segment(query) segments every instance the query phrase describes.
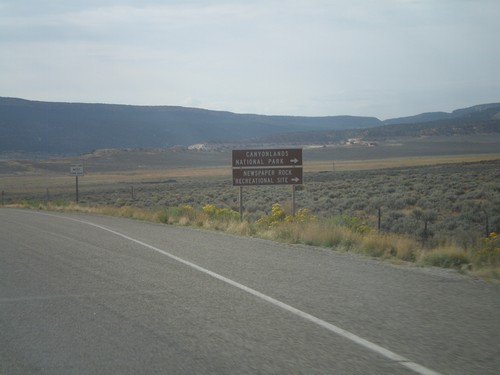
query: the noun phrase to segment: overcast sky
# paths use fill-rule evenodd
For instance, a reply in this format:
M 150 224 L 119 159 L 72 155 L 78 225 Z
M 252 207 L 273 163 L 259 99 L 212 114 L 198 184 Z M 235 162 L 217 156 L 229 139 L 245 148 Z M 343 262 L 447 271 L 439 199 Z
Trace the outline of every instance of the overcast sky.
M 245 113 L 321 116 L 330 115 L 366 115 L 384 119 L 433 111 L 446 111 L 478 104 L 500 101 L 500 0 L 240 0 L 145 0 L 139 1 L 121 0 L 0 0 L 0 95 L 34 100 L 151 105 L 178 105 Z

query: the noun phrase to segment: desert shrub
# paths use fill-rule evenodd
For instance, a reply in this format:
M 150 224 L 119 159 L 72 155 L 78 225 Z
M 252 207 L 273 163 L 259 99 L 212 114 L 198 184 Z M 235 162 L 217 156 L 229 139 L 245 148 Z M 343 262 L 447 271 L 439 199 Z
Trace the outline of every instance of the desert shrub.
M 463 250 L 458 249 L 454 248 L 443 248 L 441 249 L 436 249 L 429 252 L 425 253 L 422 259 L 423 264 L 433 266 L 445 268 L 459 268 L 461 265 L 471 263 L 468 254 Z
M 167 224 L 169 223 L 169 217 L 168 210 L 165 209 L 165 210 L 160 211 L 159 215 L 158 213 L 158 221 L 162 223 Z
M 212 204 L 206 204 L 202 209 L 203 213 L 207 215 L 209 219 L 214 220 L 224 221 L 235 220 L 239 220 L 239 213 L 235 211 L 228 208 L 219 208 Z
M 303 223 L 307 222 L 316 221 L 317 217 L 312 214 L 312 211 L 306 208 L 302 208 L 297 211 L 295 215 L 289 215 L 285 217 L 284 221 L 287 223 Z
M 417 229 L 414 233 L 418 238 L 424 241 L 428 240 L 428 239 L 434 235 L 433 231 L 429 229 L 429 224 L 436 221 L 438 216 L 437 212 L 433 210 L 427 209 L 423 211 L 417 208 L 411 212 L 411 217 L 418 222 L 422 223 L 422 227 Z
M 459 246 L 464 249 L 469 249 L 473 248 L 476 244 L 480 237 L 476 231 L 472 231 L 465 226 L 460 230 L 456 230 L 451 234 L 444 237 L 449 238 L 453 238 L 453 241 Z
M 302 208 L 297 211 L 295 215 L 287 215 L 281 204 L 277 203 L 272 205 L 271 215 L 265 214 L 260 218 L 256 221 L 256 225 L 262 227 L 273 227 L 277 226 L 282 223 L 302 223 L 309 222 L 317 220 L 317 217 L 312 214 L 312 211 L 306 208 Z
M 400 259 L 401 260 L 411 262 L 415 261 L 418 244 L 413 240 L 407 237 L 391 234 L 384 234 L 370 233 L 362 238 L 360 246 L 362 252 L 367 255 L 375 257 L 392 258 Z
M 206 204 L 202 209 L 204 213 L 205 213 L 210 217 L 215 216 L 216 210 L 217 212 L 217 207 L 213 204 Z
M 473 189 L 470 191 L 469 191 L 463 195 L 463 198 L 473 200 L 475 200 L 483 198 L 485 195 L 484 189 L 480 187 L 476 187 L 478 188 Z
M 325 220 L 313 220 L 305 223 L 294 223 L 294 232 L 296 236 L 296 242 L 311 245 L 333 248 L 338 248 L 344 239 L 353 233 L 347 229 L 334 224 Z
M 295 226 L 281 223 L 277 224 L 272 227 L 273 233 L 273 239 L 288 243 L 301 243 L 300 236 L 300 232 L 296 230 Z
M 258 210 L 254 212 L 248 212 L 244 213 L 244 217 L 247 221 L 252 222 L 256 222 L 260 218 L 266 214 L 265 212 L 261 210 Z
M 335 220 L 338 225 L 344 226 L 348 228 L 357 233 L 364 234 L 371 232 L 372 228 L 368 226 L 365 220 L 359 217 L 346 215 L 339 215 Z
M 418 200 L 418 196 L 415 194 L 409 194 L 404 197 L 404 202 L 406 206 L 413 206 L 417 204 Z
M 286 240 L 290 242 L 331 248 L 343 251 L 350 251 L 358 248 L 363 235 L 355 232 L 348 228 L 340 226 L 329 220 L 312 220 L 312 221 L 300 223 L 291 223 L 279 226 L 279 234 L 282 240 Z
M 196 219 L 196 212 L 192 206 L 183 204 L 175 207 L 170 207 L 163 210 L 158 214 L 158 220 L 163 223 L 170 224 L 178 223 L 182 223 L 182 225 L 188 225 L 192 221 Z
M 259 211 L 262 206 L 256 200 L 252 200 L 252 201 L 246 204 L 245 205 L 245 210 L 249 213 L 254 213 Z
M 479 248 L 474 257 L 475 263 L 481 266 L 487 265 L 500 266 L 500 238 L 496 232 L 491 232 L 488 236 L 482 239 Z
M 490 228 L 495 232 L 497 233 L 500 232 L 500 214 L 496 214 L 491 217 L 490 220 L 489 225 L 490 223 Z M 500 207 L 500 202 L 499 205 Z
M 385 242 L 383 237 L 375 236 L 367 236 L 361 240 L 361 251 L 365 254 L 374 257 L 378 257 L 394 255 L 396 254 L 396 251 L 392 244 L 391 244 L 386 241 Z
M 419 207 L 425 209 L 431 209 L 436 206 L 435 205 L 429 198 L 428 195 L 426 198 L 422 198 L 417 201 L 416 204 Z
M 382 212 L 381 230 L 385 232 L 402 233 L 404 232 L 404 226 L 403 224 L 407 217 L 402 213 L 403 212 L 390 210 L 388 213 Z
M 256 226 L 252 223 L 247 221 L 232 221 L 227 223 L 226 232 L 230 233 L 247 236 L 253 236 L 257 234 L 257 230 Z
M 180 216 L 182 216 L 186 217 L 190 219 L 194 219 L 196 217 L 196 213 L 195 210 L 192 205 L 187 204 L 183 204 L 179 206 L 178 207 L 178 208 Z
M 272 207 L 271 214 L 262 216 L 256 223 L 258 226 L 265 227 L 271 227 L 276 226 L 280 223 L 284 221 L 286 214 L 285 212 L 279 203 L 276 203 L 272 205 Z
M 392 209 L 404 209 L 407 205 L 406 198 L 401 198 L 393 199 L 390 204 L 389 202 L 389 207 Z

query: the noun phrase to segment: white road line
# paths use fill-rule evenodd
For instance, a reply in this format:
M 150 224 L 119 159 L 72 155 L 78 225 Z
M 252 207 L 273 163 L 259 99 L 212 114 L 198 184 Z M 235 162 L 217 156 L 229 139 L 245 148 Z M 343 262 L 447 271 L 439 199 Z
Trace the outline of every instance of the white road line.
M 140 245 L 166 256 L 174 260 L 199 271 L 248 293 L 313 323 L 347 339 L 405 367 L 421 375 L 442 375 L 442 374 L 418 364 L 402 356 L 350 332 L 282 302 L 251 288 L 183 259 L 158 248 L 103 226 L 90 222 L 73 218 L 41 213 L 43 215 L 66 219 L 92 226 L 108 232 Z

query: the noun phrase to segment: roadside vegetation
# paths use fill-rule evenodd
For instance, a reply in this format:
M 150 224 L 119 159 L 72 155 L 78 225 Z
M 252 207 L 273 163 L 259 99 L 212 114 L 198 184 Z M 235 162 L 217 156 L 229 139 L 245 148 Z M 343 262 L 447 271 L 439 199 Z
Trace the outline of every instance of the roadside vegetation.
M 257 187 L 245 187 L 243 191 L 243 219 L 240 223 L 238 193 L 226 176 L 206 176 L 176 177 L 158 181 L 83 184 L 80 190 L 80 205 L 73 204 L 74 192 L 71 187 L 44 189 L 30 192 L 27 184 L 16 192 L 6 191 L 1 200 L 5 206 L 106 214 L 175 225 L 187 225 L 286 242 L 326 247 L 342 251 L 355 252 L 392 262 L 451 268 L 493 279 L 500 278 L 500 159 L 478 162 L 363 170 L 306 172 L 304 185 L 296 189 L 296 214 L 292 215 L 291 186 Z
M 431 244 L 418 240 L 407 235 L 392 233 L 381 233 L 372 228 L 360 218 L 342 215 L 326 218 L 319 218 L 303 207 L 294 215 L 287 214 L 278 203 L 274 204 L 269 215 L 265 214 L 256 221 L 239 221 L 239 212 L 226 208 L 219 208 L 212 204 L 208 204 L 199 209 L 187 205 L 153 210 L 128 206 L 91 206 L 65 202 L 50 203 L 33 201 L 26 201 L 8 206 L 12 207 L 101 214 L 162 223 L 172 225 L 192 226 L 212 230 L 217 230 L 240 235 L 251 236 L 287 243 L 325 247 L 340 251 L 352 252 L 399 264 L 412 264 L 420 266 L 431 266 L 456 269 L 461 272 L 474 274 L 483 278 L 500 280 L 500 239 L 496 232 L 492 232 L 466 248 L 452 241 Z

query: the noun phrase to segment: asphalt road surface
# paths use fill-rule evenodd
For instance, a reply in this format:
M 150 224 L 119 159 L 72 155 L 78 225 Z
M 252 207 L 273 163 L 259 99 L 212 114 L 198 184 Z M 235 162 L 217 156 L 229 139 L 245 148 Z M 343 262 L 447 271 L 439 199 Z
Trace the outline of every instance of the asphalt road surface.
M 391 265 L 349 254 L 311 247 L 286 245 L 214 232 L 109 217 L 6 209 L 0 209 L 0 374 L 404 374 L 500 374 L 500 285 L 470 278 L 451 271 Z

